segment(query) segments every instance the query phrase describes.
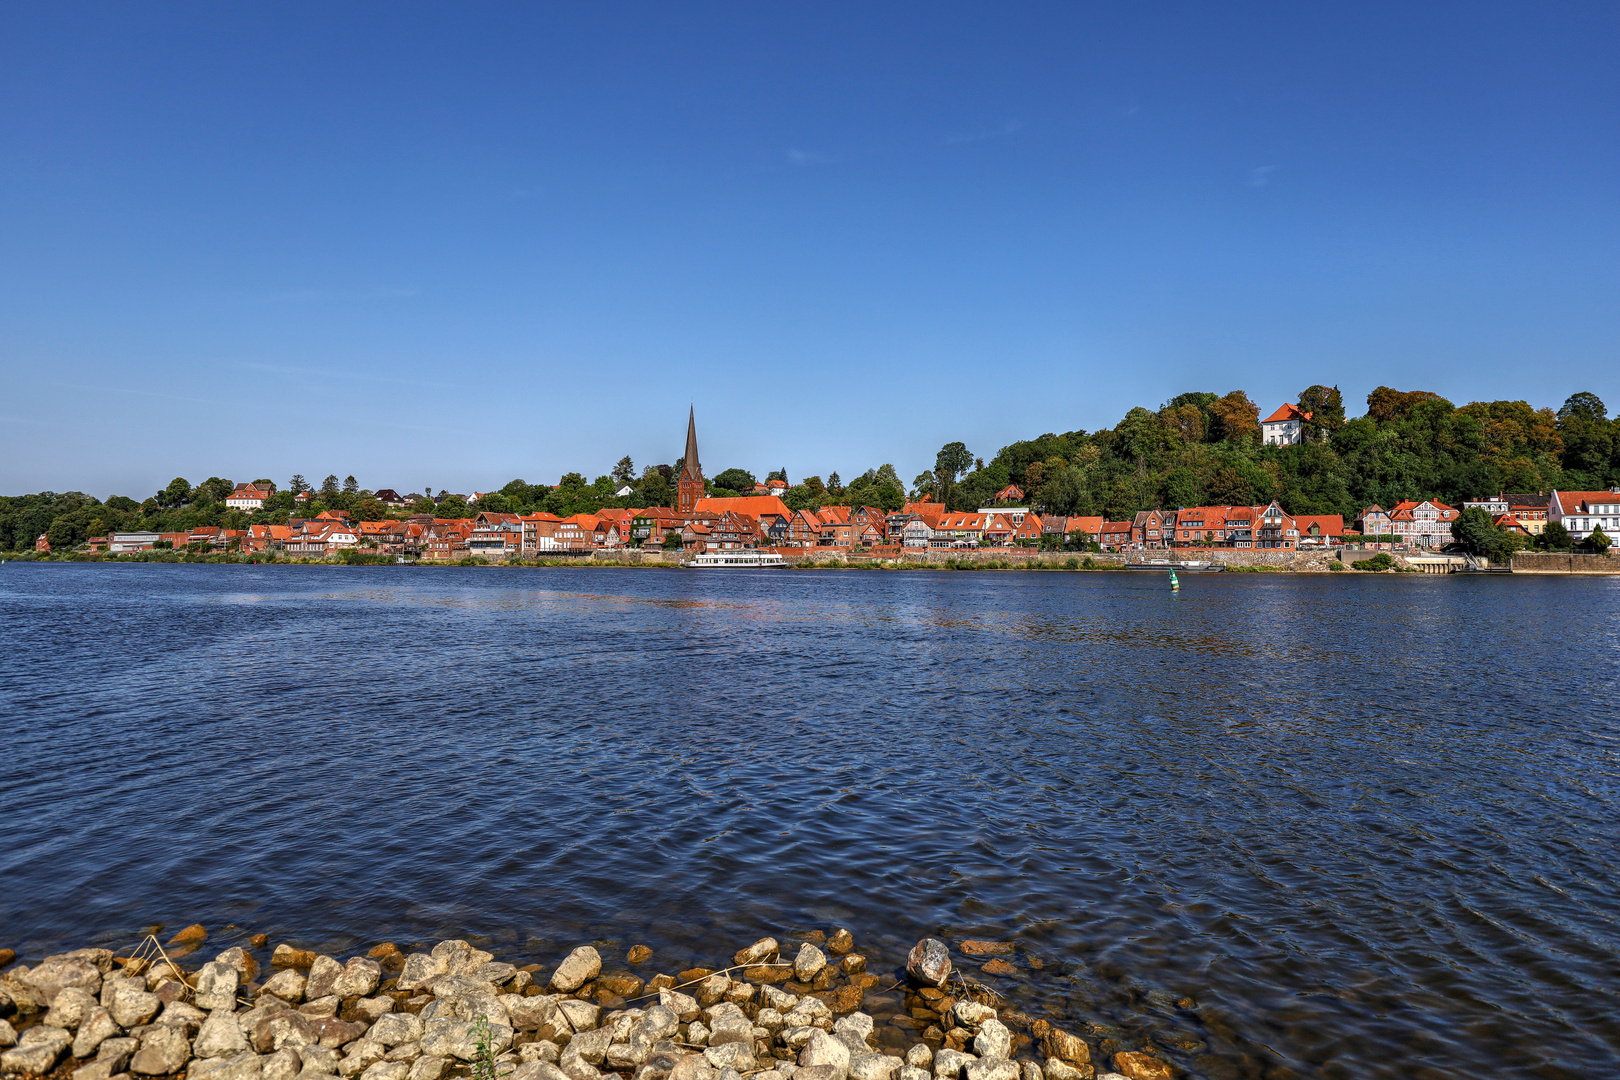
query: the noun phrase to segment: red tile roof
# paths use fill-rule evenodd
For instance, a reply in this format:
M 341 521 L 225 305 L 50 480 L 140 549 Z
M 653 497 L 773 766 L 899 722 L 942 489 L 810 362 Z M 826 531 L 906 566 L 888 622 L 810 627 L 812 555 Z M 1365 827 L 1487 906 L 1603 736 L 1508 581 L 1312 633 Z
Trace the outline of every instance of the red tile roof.
M 1296 405 L 1289 403 L 1284 403 L 1270 416 L 1261 423 L 1279 423 L 1294 420 L 1309 420 L 1313 414 L 1299 410 Z

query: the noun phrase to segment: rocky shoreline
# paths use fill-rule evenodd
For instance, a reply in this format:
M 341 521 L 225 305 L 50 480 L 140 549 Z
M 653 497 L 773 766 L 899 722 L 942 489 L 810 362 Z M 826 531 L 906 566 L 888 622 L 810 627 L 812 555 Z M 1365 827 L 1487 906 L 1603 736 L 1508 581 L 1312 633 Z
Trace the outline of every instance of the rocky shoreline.
M 53 1080 L 616 1080 L 1153 1080 L 1169 1080 L 1177 1070 L 1147 1052 L 1121 1050 L 1094 1062 L 1092 1044 L 1062 1026 L 1012 1010 L 989 988 L 957 971 L 945 943 L 926 938 L 912 949 L 902 970 L 872 971 L 848 929 L 795 935 L 796 947 L 765 937 L 736 952 L 724 966 L 661 973 L 651 948 L 635 945 L 609 971 L 595 946 L 576 947 L 549 970 L 542 964 L 515 966 L 457 939 L 406 955 L 390 942 L 344 960 L 279 944 L 262 972 L 256 954 L 270 949 L 262 934 L 191 969 L 181 959 L 195 956 L 208 934 L 197 925 L 174 936 L 166 950 L 151 936 L 126 957 L 92 947 L 0 970 L 0 1075 Z M 1009 943 L 969 940 L 958 947 L 988 970 L 1014 947 Z M 0 967 L 15 959 L 0 949 Z

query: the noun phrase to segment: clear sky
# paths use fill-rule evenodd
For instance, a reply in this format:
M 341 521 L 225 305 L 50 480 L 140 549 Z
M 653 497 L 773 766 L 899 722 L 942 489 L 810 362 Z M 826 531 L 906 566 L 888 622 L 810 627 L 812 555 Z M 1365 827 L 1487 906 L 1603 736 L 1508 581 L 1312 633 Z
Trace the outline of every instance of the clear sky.
M 907 480 L 955 438 L 980 455 L 1041 432 L 1099 428 L 1186 390 L 1246 390 L 1267 412 L 1311 383 L 1339 384 L 1354 414 L 1375 385 L 1555 405 L 1578 389 L 1620 406 L 1620 14 L 1615 4 L 571 4 L 52 3 L 0 6 L 0 493 L 71 489 L 145 496 L 172 478 L 356 475 L 363 486 L 467 491 L 606 471 L 625 453 L 640 466 L 679 457 L 689 402 L 696 405 L 705 470 L 788 468 L 792 478 L 894 463 Z

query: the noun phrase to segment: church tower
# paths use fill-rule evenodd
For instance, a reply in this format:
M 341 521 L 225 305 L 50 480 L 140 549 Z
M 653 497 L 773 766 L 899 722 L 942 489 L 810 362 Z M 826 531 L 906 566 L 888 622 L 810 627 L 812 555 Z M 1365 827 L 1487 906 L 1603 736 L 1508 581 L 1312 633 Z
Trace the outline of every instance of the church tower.
M 700 465 L 695 430 L 695 410 L 689 412 L 689 422 L 683 468 L 677 480 L 677 514 L 691 514 L 697 501 L 705 497 L 705 484 Z

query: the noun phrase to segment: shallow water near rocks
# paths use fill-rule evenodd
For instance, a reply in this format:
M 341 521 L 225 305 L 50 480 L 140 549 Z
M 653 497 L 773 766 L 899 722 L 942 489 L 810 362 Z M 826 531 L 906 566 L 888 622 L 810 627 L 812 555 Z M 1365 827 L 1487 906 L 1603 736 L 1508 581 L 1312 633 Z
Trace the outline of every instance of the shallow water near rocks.
M 1028 1014 L 1062 1019 L 1109 1049 L 1151 1046 L 1196 1077 L 1570 1077 L 1620 1074 L 1620 906 L 1615 871 L 1620 797 L 1620 581 L 1190 574 L 1175 597 L 1155 574 L 55 565 L 0 566 L 0 722 L 6 754 L 0 782 L 0 942 L 30 960 L 69 947 L 130 944 L 147 924 L 210 926 L 209 953 L 256 933 L 339 954 L 465 936 L 509 961 L 554 963 L 576 943 L 611 945 L 610 970 L 636 942 L 657 950 L 646 971 L 719 963 L 756 936 L 848 926 L 876 972 L 891 972 L 920 935 L 1014 941 L 1013 976 L 986 975 L 958 951 L 957 961 Z

